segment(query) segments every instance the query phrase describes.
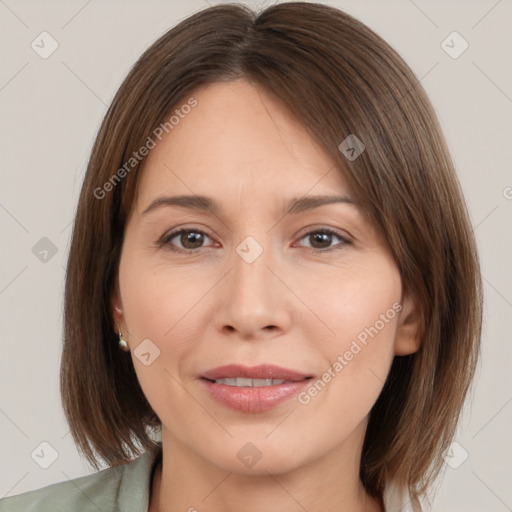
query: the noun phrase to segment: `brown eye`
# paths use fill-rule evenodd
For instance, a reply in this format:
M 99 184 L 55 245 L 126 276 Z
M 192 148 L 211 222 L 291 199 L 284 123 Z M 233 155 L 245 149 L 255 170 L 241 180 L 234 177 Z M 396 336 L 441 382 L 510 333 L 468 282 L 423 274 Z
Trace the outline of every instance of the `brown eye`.
M 167 235 L 161 244 L 167 246 L 172 250 L 183 251 L 191 251 L 202 248 L 205 240 L 210 238 L 205 233 L 199 230 L 191 229 L 183 229 Z
M 313 248 L 321 249 L 326 248 L 330 246 L 332 242 L 333 235 L 328 233 L 322 232 L 319 232 L 308 235 Z
M 204 234 L 197 232 L 182 232 L 179 239 L 183 247 L 187 249 L 195 249 L 201 247 L 203 243 L 204 239 Z
M 336 249 L 341 248 L 345 245 L 351 243 L 348 239 L 337 233 L 331 230 L 322 229 L 322 230 L 311 231 L 302 237 L 301 240 L 306 240 L 310 243 L 301 246 L 303 246 L 312 248 L 314 250 L 325 252 Z

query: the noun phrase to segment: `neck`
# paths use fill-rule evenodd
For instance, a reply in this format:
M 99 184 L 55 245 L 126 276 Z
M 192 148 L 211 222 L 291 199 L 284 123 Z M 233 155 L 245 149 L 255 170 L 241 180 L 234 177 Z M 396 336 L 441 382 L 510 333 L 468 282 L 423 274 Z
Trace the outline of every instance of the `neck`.
M 382 502 L 367 495 L 359 479 L 359 466 L 362 443 L 347 450 L 346 446 L 338 447 L 327 455 L 299 468 L 277 474 L 243 474 L 219 468 L 201 458 L 180 443 L 163 428 L 162 433 L 163 459 L 155 470 L 148 512 L 199 512 L 205 510 L 209 512 L 237 512 L 241 510 L 248 512 L 258 512 L 262 510 L 278 510 L 282 512 L 318 512 L 384 512 Z

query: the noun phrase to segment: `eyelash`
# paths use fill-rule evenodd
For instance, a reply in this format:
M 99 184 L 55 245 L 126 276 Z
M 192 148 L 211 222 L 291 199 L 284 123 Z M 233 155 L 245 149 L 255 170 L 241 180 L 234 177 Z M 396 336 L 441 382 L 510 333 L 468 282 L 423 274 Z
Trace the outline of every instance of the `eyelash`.
M 190 228 L 181 228 L 163 236 L 158 245 L 176 253 L 193 254 L 204 248 L 202 247 L 195 249 L 182 249 L 171 244 L 170 241 L 183 233 L 197 233 L 205 236 L 211 239 L 208 234 L 201 230 Z M 327 253 L 342 249 L 344 245 L 348 245 L 352 242 L 347 238 L 339 233 L 330 229 L 323 228 L 319 229 L 313 230 L 302 235 L 299 240 L 318 233 L 325 234 L 337 237 L 341 242 L 329 248 L 319 249 L 308 247 L 315 253 Z

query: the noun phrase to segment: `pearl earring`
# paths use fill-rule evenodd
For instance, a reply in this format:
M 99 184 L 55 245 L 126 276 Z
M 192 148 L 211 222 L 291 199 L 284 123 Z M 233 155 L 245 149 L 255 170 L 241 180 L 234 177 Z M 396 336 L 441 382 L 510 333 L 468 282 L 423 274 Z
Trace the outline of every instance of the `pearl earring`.
M 119 337 L 119 347 L 124 351 L 129 351 L 129 349 L 127 341 L 123 338 L 121 330 L 118 325 Z

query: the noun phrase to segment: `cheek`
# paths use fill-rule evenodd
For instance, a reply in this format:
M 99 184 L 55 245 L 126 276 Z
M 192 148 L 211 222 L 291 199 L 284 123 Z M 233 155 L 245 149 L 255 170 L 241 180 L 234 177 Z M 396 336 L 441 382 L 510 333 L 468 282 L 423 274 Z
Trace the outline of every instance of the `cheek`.
M 369 258 L 366 262 L 341 269 L 335 274 L 322 276 L 304 289 L 304 296 L 308 296 L 308 305 L 330 330 L 324 338 L 323 344 L 328 353 L 337 353 L 350 349 L 351 342 L 357 340 L 361 344 L 376 339 L 375 350 L 383 350 L 383 344 L 388 346 L 393 343 L 401 297 L 401 277 L 394 263 L 386 258 Z
M 189 328 L 194 325 L 194 307 L 204 293 L 204 287 L 195 282 L 193 276 L 177 272 L 165 271 L 162 267 L 139 261 L 133 256 L 121 261 L 119 272 L 124 314 L 129 330 L 129 340 L 134 368 L 142 390 L 153 409 L 161 419 L 179 418 L 182 411 L 186 411 L 188 398 L 180 384 L 180 364 L 194 348 L 193 339 L 197 339 L 197 334 Z M 143 353 L 150 353 L 145 359 Z
M 318 307 L 322 306 L 322 313 L 335 335 L 323 338 L 322 355 L 325 361 L 325 367 L 317 380 L 300 396 L 299 400 L 311 414 L 325 415 L 327 410 L 329 418 L 325 423 L 326 434 L 335 436 L 338 431 L 350 432 L 365 418 L 378 398 L 388 374 L 394 355 L 394 344 L 401 304 L 401 280 L 397 269 L 392 264 L 384 264 L 379 267 L 370 265 L 346 274 L 329 285 L 329 300 L 317 301 Z
M 168 264 L 152 264 L 137 255 L 127 253 L 120 263 L 119 278 L 125 319 L 128 327 L 129 341 L 135 370 L 140 384 L 152 406 L 158 413 L 162 412 L 162 403 L 168 404 L 164 407 L 172 414 L 176 408 L 173 404 L 180 404 L 182 391 L 178 383 L 187 371 L 183 363 L 197 350 L 201 335 L 210 318 L 204 309 L 205 295 L 216 282 L 211 272 L 209 276 L 192 269 L 185 270 L 169 268 Z M 176 399 L 171 405 L 166 397 L 171 393 Z M 149 358 L 138 357 L 144 352 L 150 352 Z
M 190 324 L 190 316 L 193 316 L 193 310 L 198 305 L 208 288 L 208 283 L 198 277 L 198 273 L 191 271 L 174 270 L 166 268 L 162 264 L 152 265 L 146 261 L 139 261 L 135 258 L 128 257 L 120 263 L 120 284 L 123 301 L 124 314 L 127 321 L 130 334 L 138 340 L 146 338 L 162 341 L 171 337 L 179 341 L 179 337 L 175 334 Z

